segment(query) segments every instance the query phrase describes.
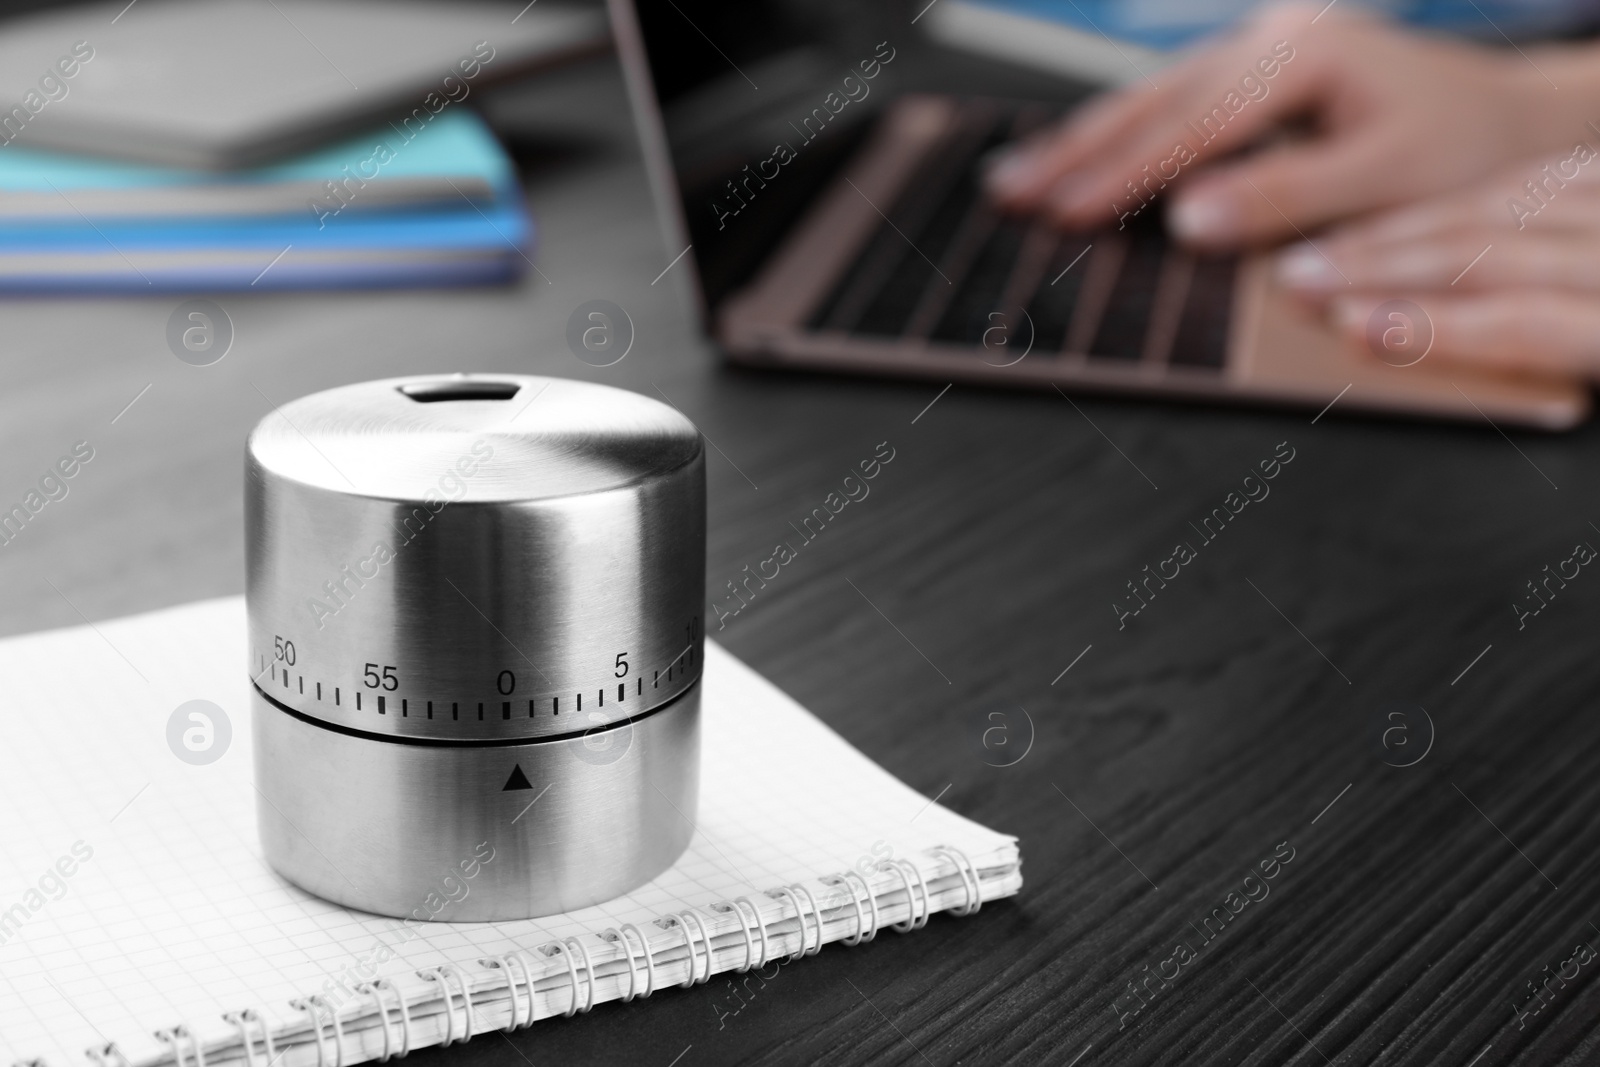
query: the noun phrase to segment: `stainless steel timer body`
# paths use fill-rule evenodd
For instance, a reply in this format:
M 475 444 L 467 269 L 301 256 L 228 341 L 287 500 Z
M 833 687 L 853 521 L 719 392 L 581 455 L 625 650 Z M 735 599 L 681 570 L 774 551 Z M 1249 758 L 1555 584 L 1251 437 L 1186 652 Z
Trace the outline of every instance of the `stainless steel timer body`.
M 258 821 L 267 861 L 286 878 L 322 897 L 372 912 L 421 919 L 473 921 L 549 915 L 615 897 L 651 879 L 674 861 L 692 837 L 697 800 L 705 522 L 704 451 L 698 431 L 672 408 L 629 392 L 578 382 L 515 375 L 394 379 L 338 388 L 291 402 L 262 420 L 249 439 L 246 463 L 247 556 Z

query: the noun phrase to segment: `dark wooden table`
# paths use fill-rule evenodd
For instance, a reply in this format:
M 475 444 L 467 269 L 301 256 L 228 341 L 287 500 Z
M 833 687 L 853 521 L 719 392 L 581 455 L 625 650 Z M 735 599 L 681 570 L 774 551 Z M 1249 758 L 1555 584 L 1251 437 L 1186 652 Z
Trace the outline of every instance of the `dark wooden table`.
M 715 636 L 914 788 L 1022 841 L 1027 884 L 1018 898 L 854 950 L 837 946 L 792 969 L 719 1026 L 720 982 L 522 1032 L 412 1057 L 419 1067 L 478 1064 L 967 1063 L 1527 1064 L 1600 1062 L 1600 961 L 1579 944 L 1599 946 L 1600 735 L 1593 726 L 1600 574 L 1583 566 L 1538 615 L 1517 619 L 1529 583 L 1599 538 L 1600 430 L 1546 439 L 1458 427 L 1212 409 L 953 388 L 929 408 L 939 387 L 728 371 L 697 335 L 683 286 L 655 225 L 614 65 L 606 59 L 495 98 L 490 112 L 521 158 L 541 233 L 537 273 L 512 290 L 222 297 L 238 331 L 232 353 L 209 369 L 180 364 L 163 340 L 172 298 L 0 304 L 0 496 L 9 501 L 80 438 L 97 451 L 67 496 L 0 552 L 0 632 L 17 633 L 242 591 L 241 449 L 245 433 L 276 401 L 379 375 L 462 369 L 551 373 L 666 394 L 712 437 L 708 601 L 885 440 L 897 456 L 858 503 Z M 605 371 L 576 361 L 563 340 L 569 311 L 594 297 L 622 303 L 638 327 L 633 353 Z M 1261 461 L 1292 448 L 1294 458 L 1212 543 L 1193 530 Z M 1115 605 L 1183 540 L 1197 555 L 1121 629 Z M 1004 712 L 1027 756 L 1005 769 L 973 739 L 990 711 Z

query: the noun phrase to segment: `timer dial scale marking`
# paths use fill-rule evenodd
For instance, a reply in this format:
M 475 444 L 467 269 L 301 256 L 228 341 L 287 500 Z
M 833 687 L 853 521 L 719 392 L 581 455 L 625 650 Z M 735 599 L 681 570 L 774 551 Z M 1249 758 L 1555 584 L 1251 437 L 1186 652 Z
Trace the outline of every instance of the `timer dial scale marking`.
M 683 651 L 665 673 L 657 671 L 656 687 L 663 676 L 669 679 L 675 669 L 680 676 L 678 684 L 670 685 L 667 691 L 675 694 L 692 684 L 700 677 L 697 669 L 691 675 L 690 668 L 698 667 L 697 649 L 692 647 Z M 290 687 L 288 670 L 280 671 L 274 662 L 269 668 L 275 681 L 280 676 L 285 689 Z M 283 699 L 283 694 L 268 690 L 265 694 L 274 702 L 299 712 L 298 707 Z M 377 694 L 377 715 L 386 715 L 390 699 L 389 695 Z M 501 721 L 512 719 L 512 701 L 501 701 Z M 618 683 L 615 703 L 626 703 L 627 683 Z M 313 681 L 314 702 L 321 702 L 323 685 L 321 681 Z M 607 688 L 604 684 L 595 690 L 598 705 L 603 707 Z M 400 697 L 401 717 L 409 717 L 409 697 Z M 536 697 L 526 700 L 528 718 L 535 718 Z M 644 680 L 642 676 L 635 680 L 635 696 L 644 696 Z M 551 698 L 551 716 L 559 716 L 560 700 L 558 696 Z M 304 674 L 296 674 L 297 688 L 301 695 L 306 694 Z M 638 716 L 637 707 L 626 716 L 618 716 L 619 724 Z M 426 717 L 432 720 L 434 700 L 426 700 Z M 457 720 L 459 702 L 452 702 L 452 720 Z M 358 724 L 328 716 L 329 720 L 348 726 Z M 667 700 L 646 703 L 645 710 L 671 701 Z M 583 692 L 572 694 L 581 711 Z M 357 710 L 362 710 L 362 694 L 357 691 Z M 477 702 L 479 719 L 483 718 L 483 702 Z M 592 732 L 596 727 L 592 724 L 581 728 L 582 732 Z M 441 733 L 440 737 L 457 737 L 459 733 Z M 335 699 L 337 704 L 338 687 L 334 687 Z M 570 727 L 563 735 L 572 732 Z
M 299 714 L 377 733 L 440 739 L 561 736 L 576 728 L 560 718 L 580 712 L 629 717 L 670 702 L 699 681 L 703 555 L 689 569 L 678 564 L 683 539 L 704 538 L 704 450 L 697 431 L 677 412 L 648 398 L 585 383 L 525 378 L 507 400 L 421 403 L 401 391 L 406 380 L 336 389 L 288 404 L 253 433 L 247 466 L 247 510 L 252 527 L 319 527 L 325 536 L 298 540 L 295 551 L 252 557 L 251 636 L 279 683 L 269 694 Z M 430 701 L 465 706 L 469 714 L 410 716 L 408 706 Z M 317 698 L 317 685 L 356 692 L 350 704 Z M 533 701 L 533 715 L 508 714 L 507 702 Z M 278 651 L 293 646 L 292 669 Z M 540 564 L 553 556 L 565 560 L 560 568 Z M 352 402 L 364 407 L 360 419 L 350 418 Z M 592 409 L 607 408 L 603 427 Z

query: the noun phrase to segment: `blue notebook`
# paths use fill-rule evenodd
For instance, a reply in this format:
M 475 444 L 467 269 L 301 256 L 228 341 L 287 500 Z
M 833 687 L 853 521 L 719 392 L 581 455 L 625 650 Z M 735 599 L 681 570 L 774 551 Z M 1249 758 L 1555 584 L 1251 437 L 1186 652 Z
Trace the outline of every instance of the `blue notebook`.
M 1233 25 L 1265 0 L 1028 0 L 975 0 L 979 5 L 1054 22 L 1160 51 L 1176 49 Z M 1419 26 L 1465 35 L 1499 38 L 1501 32 L 1517 38 L 1556 33 L 1594 21 L 1597 6 L 1587 0 L 1367 0 L 1365 5 Z M 1343 0 L 1357 5 L 1363 0 Z
M 512 164 L 483 122 L 473 112 L 452 108 L 423 124 L 389 125 L 323 149 L 258 169 L 221 175 L 7 146 L 0 148 L 0 291 L 27 291 L 277 288 L 481 283 L 513 279 L 526 262 L 533 237 Z

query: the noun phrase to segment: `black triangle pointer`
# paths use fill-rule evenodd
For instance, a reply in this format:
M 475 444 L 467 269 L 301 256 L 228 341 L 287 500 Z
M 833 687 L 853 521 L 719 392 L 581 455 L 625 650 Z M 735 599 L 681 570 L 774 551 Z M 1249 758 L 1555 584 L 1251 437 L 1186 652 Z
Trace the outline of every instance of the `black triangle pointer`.
M 529 790 L 533 787 L 519 766 L 515 767 L 501 791 Z

